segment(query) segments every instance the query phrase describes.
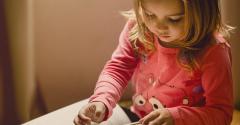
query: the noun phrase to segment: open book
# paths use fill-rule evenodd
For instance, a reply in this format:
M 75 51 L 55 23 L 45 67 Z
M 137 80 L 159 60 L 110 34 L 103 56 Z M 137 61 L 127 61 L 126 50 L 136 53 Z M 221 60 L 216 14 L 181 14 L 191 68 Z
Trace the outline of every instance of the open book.
M 74 125 L 73 120 L 74 118 L 78 113 L 82 106 L 86 105 L 88 102 L 87 98 L 86 100 L 80 101 L 71 105 L 64 107 L 55 111 L 49 113 L 45 115 L 38 118 L 32 120 L 28 122 L 23 124 L 24 125 Z M 137 123 L 132 123 L 121 107 L 117 105 L 114 109 L 112 115 L 108 120 L 101 123 L 99 125 L 129 125 L 140 125 Z M 99 124 L 95 123 L 92 123 L 92 125 L 97 125 Z

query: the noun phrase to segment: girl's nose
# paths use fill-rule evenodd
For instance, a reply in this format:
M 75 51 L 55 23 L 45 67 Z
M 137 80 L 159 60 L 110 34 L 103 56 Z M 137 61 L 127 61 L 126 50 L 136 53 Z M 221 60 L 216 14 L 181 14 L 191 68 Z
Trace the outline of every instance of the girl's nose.
M 155 24 L 156 28 L 158 28 L 160 30 L 164 30 L 168 29 L 168 27 L 166 23 L 162 21 L 157 21 Z

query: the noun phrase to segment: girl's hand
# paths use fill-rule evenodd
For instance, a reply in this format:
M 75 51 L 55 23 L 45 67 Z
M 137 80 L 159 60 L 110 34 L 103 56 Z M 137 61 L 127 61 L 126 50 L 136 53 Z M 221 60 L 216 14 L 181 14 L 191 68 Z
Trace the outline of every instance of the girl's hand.
M 139 122 L 143 124 L 144 125 L 174 125 L 174 121 L 170 113 L 167 109 L 160 109 L 153 111 L 143 118 L 142 119 L 141 118 Z
M 104 118 L 106 113 L 106 109 L 105 105 L 101 102 L 93 102 L 89 103 L 83 107 L 81 107 L 83 108 L 79 111 L 78 116 L 75 117 L 74 122 L 75 125 L 90 125 L 91 123 L 91 121 L 99 123 L 103 121 Z

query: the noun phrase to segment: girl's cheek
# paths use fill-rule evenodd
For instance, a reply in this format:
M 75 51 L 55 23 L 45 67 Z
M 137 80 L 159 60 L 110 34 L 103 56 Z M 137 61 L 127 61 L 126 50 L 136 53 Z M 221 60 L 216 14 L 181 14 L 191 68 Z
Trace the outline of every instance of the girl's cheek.
M 184 33 L 183 32 L 183 28 L 181 27 L 172 27 L 171 30 L 173 34 L 180 36 L 180 34 Z
M 152 26 L 148 26 L 148 30 L 153 33 L 156 34 L 156 30 L 155 32 L 156 29 Z

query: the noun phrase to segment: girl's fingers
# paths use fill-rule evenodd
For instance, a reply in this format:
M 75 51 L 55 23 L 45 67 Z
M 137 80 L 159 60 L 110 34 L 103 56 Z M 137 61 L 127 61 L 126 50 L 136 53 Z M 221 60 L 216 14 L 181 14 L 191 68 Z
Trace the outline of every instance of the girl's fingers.
M 91 121 L 86 121 L 81 119 L 77 116 L 74 120 L 75 121 L 73 121 L 75 125 L 90 125 Z
M 162 117 L 160 116 L 159 116 L 153 120 L 148 124 L 150 125 L 163 125 L 164 121 Z
M 80 119 L 87 121 L 91 121 L 92 117 L 93 118 L 95 110 L 96 110 L 96 107 L 93 105 L 88 105 L 81 110 L 80 111 L 78 115 Z
M 90 121 L 92 120 L 88 117 L 81 113 L 79 113 L 78 118 L 85 121 Z
M 161 124 L 163 125 L 170 125 L 166 122 L 165 122 L 163 123 Z
M 94 116 L 94 121 L 98 123 L 102 121 L 103 121 L 105 114 L 105 110 L 102 106 L 98 105 L 97 104 Z
M 75 117 L 74 121 L 73 121 L 75 125 L 79 125 L 79 118 L 77 117 Z
M 90 107 L 88 108 L 91 113 L 94 113 L 96 110 L 96 105 L 90 105 Z
M 101 107 L 97 106 L 96 109 L 95 113 L 95 117 L 100 117 L 103 112 L 103 109 Z
M 85 110 L 85 112 L 83 112 L 84 115 L 89 118 L 92 119 L 94 116 L 96 108 L 95 105 L 89 105 Z
M 151 121 L 157 118 L 160 114 L 158 112 L 154 111 L 152 112 L 146 116 L 142 119 L 139 121 L 143 124 L 147 124 Z
M 75 125 L 90 125 L 91 121 L 91 119 L 83 114 L 84 113 L 79 113 L 78 117 L 77 115 L 78 120 L 75 121 L 79 121 L 76 123 L 79 123 Z
M 82 108 L 79 112 L 77 118 L 78 119 L 74 119 L 74 124 L 77 125 L 87 125 L 91 123 L 91 121 L 98 122 L 99 124 L 102 120 L 103 121 L 106 108 L 102 106 L 106 106 L 104 104 L 96 102 L 92 103 L 90 103 Z

